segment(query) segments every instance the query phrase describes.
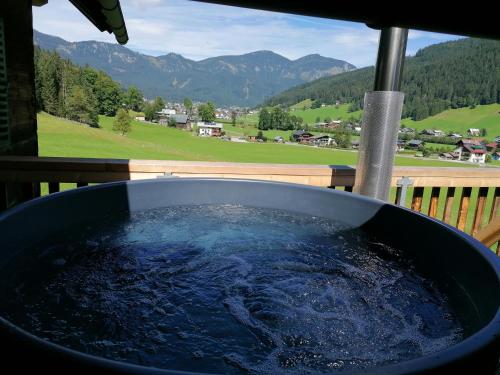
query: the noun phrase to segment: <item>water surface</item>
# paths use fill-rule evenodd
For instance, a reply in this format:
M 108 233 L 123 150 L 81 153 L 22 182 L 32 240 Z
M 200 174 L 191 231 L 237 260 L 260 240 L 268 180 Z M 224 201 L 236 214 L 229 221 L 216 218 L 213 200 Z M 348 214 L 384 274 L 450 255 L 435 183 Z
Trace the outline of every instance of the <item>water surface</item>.
M 83 352 L 142 365 L 181 370 L 221 373 L 289 374 L 320 373 L 366 368 L 414 358 L 443 349 L 462 339 L 462 330 L 446 300 L 431 282 L 418 275 L 410 262 L 403 259 L 398 251 L 381 244 L 361 231 L 330 220 L 277 210 L 224 205 L 163 208 L 99 218 L 94 222 L 66 232 L 39 245 L 37 257 L 18 261 L 1 274 L 0 313 L 19 326 L 43 338 Z

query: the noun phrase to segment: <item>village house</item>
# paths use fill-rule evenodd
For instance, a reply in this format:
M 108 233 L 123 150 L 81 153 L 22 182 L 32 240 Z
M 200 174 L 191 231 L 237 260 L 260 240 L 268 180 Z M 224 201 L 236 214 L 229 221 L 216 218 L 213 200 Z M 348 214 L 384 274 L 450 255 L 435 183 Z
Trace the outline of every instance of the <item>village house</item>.
M 442 137 L 446 136 L 445 132 L 442 131 L 437 129 L 426 129 L 422 131 L 421 132 L 420 134 L 433 136 L 438 137 Z
M 413 149 L 419 149 L 425 146 L 425 142 L 421 140 L 414 139 L 412 140 L 411 140 L 406 143 L 406 147 Z
M 341 126 L 342 125 L 342 121 L 340 120 L 335 120 L 328 122 L 319 122 L 315 124 L 315 127 L 318 128 L 331 129 L 335 129 Z
M 198 135 L 200 136 L 204 136 L 219 137 L 222 135 L 223 131 L 223 124 L 219 123 L 211 122 L 198 122 L 197 125 L 198 131 Z
M 309 144 L 320 147 L 323 147 L 332 146 L 335 141 L 334 140 L 334 139 L 327 135 L 318 135 L 316 136 L 312 136 L 308 138 L 308 140 Z
M 440 158 L 448 160 L 458 160 L 460 156 L 459 153 L 455 152 L 445 152 L 440 154 Z
M 170 115 L 170 118 L 175 120 L 176 122 L 176 128 L 191 131 L 191 122 L 188 115 L 182 114 L 173 114 L 175 115 Z
M 411 134 L 415 133 L 415 129 L 407 127 L 403 127 L 405 128 L 400 128 L 398 132 L 404 134 L 408 134 L 412 133 Z
M 474 128 L 470 128 L 467 130 L 467 134 L 472 137 L 479 137 L 480 135 L 480 129 Z
M 276 143 L 284 143 L 284 141 L 283 137 L 279 136 L 275 136 L 273 141 Z
M 406 143 L 405 141 L 401 140 L 398 139 L 396 145 L 396 150 L 397 152 L 402 151 L 404 151 Z
M 359 149 L 360 144 L 359 140 L 354 140 L 352 141 L 351 142 L 351 147 L 354 149 Z
M 464 139 L 457 142 L 457 149 L 453 152 L 458 153 L 458 159 L 463 161 L 467 161 L 473 163 L 479 163 L 481 164 L 486 162 L 486 156 L 487 152 L 486 148 L 484 144 L 477 140 Z
M 292 139 L 297 142 L 302 142 L 306 141 L 309 137 L 313 136 L 313 134 L 308 132 L 304 130 L 298 130 L 292 133 Z

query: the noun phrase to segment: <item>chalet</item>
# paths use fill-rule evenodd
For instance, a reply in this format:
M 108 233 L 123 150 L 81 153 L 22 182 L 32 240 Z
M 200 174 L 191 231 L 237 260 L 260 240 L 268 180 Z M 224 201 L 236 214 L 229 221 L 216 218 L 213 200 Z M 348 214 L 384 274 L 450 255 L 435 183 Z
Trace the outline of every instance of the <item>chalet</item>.
M 408 134 L 413 133 L 411 134 L 415 133 L 415 129 L 407 127 L 403 127 L 405 128 L 400 128 L 399 133 Z
M 320 122 L 315 124 L 315 127 L 320 128 L 331 129 L 335 129 L 341 126 L 342 125 L 342 121 L 340 120 L 332 120 L 334 121 L 326 122 Z
M 420 134 L 425 135 L 434 135 L 434 130 L 430 129 L 425 129 L 421 131 Z
M 433 136 L 438 137 L 442 137 L 446 136 L 445 132 L 441 131 L 442 130 L 432 129 L 426 129 L 422 131 L 421 132 L 420 134 Z
M 284 139 L 280 136 L 276 136 L 273 141 L 276 143 L 284 143 Z
M 406 142 L 402 140 L 398 140 L 396 144 L 396 149 L 397 153 L 399 151 L 403 151 L 405 148 Z
M 334 142 L 333 138 L 327 135 L 318 135 L 316 136 L 312 136 L 308 138 L 308 140 L 309 144 L 314 145 L 320 147 L 324 147 L 332 145 L 332 142 Z
M 437 137 L 445 137 L 446 135 L 446 133 L 444 131 L 440 130 L 434 130 L 434 136 Z
M 440 158 L 448 160 L 458 160 L 459 158 L 459 154 L 455 152 L 447 152 L 439 154 Z
M 198 135 L 201 136 L 206 136 L 219 137 L 222 135 L 223 131 L 223 126 L 221 123 L 209 122 L 198 122 L 197 125 L 198 131 Z
M 468 161 L 474 163 L 485 163 L 487 151 L 486 146 L 477 140 L 464 139 L 457 142 L 457 148 L 454 152 L 458 153 L 458 159 L 464 161 Z
M 158 117 L 158 123 L 161 125 L 167 125 L 171 116 L 176 115 L 176 111 L 175 109 L 163 108 L 161 111 L 157 112 L 156 113 Z
M 419 149 L 425 146 L 425 142 L 421 140 L 414 139 L 412 140 L 411 140 L 406 143 L 406 147 L 413 149 Z
M 467 134 L 472 137 L 479 137 L 480 135 L 480 130 L 476 128 L 470 128 L 467 130 Z
M 188 116 L 189 115 L 181 114 L 173 114 L 175 115 L 170 115 L 170 119 L 174 119 L 176 123 L 176 127 L 180 129 L 182 129 L 190 131 L 191 129 L 191 122 Z
M 292 139 L 297 142 L 300 142 L 305 140 L 314 135 L 304 130 L 298 130 L 292 133 Z
M 318 122 L 313 125 L 317 128 L 324 128 L 328 126 L 328 123 L 324 122 Z

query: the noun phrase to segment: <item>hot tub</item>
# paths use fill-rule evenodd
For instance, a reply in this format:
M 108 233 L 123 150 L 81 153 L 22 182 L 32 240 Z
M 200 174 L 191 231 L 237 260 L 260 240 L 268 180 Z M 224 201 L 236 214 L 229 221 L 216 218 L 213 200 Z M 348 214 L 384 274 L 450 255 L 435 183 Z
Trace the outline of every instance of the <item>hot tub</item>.
M 492 252 L 470 237 L 442 223 L 402 208 L 353 194 L 330 190 L 290 184 L 243 180 L 188 179 L 163 179 L 105 184 L 55 194 L 20 205 L 0 215 L 0 268 L 10 265 L 18 258 L 36 257 L 34 245 L 57 236 L 64 231 L 117 212 L 131 213 L 160 208 L 210 205 L 214 208 L 223 205 L 278 210 L 308 217 L 331 219 L 375 237 L 382 245 L 401 250 L 405 258 L 411 259 L 412 267 L 438 287 L 444 295 L 463 327 L 463 338 L 449 347 L 409 360 L 367 368 L 349 368 L 341 373 L 393 374 L 420 373 L 493 373 L 497 365 L 500 351 L 498 335 L 500 331 L 500 268 L 498 259 Z M 0 317 L 0 339 L 3 345 L 3 366 L 16 365 L 20 370 L 35 365 L 38 371 L 116 373 L 138 374 L 143 373 L 178 373 L 178 368 L 168 370 L 117 361 L 83 353 L 40 338 Z M 321 373 L 336 373 L 336 368 L 320 370 Z

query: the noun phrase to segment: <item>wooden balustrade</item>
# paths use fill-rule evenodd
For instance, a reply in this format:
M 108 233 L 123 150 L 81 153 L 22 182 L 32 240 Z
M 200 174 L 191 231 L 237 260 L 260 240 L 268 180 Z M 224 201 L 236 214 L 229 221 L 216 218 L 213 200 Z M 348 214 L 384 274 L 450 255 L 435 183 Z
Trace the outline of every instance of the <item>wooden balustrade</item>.
M 181 177 L 203 177 L 253 179 L 295 183 L 340 189 L 350 192 L 354 184 L 355 169 L 350 166 L 240 163 L 153 160 L 97 159 L 39 157 L 0 157 L 0 207 L 4 200 L 1 195 L 5 195 L 5 184 L 18 182 L 47 183 L 47 193 L 54 193 L 61 190 L 61 183 L 72 183 L 79 187 L 94 183 L 153 178 L 168 176 Z M 490 222 L 500 214 L 500 168 L 410 167 L 394 167 L 392 182 L 393 188 L 392 201 L 409 207 L 413 210 L 443 221 L 475 236 Z M 402 186 L 402 181 L 410 182 L 408 187 Z

